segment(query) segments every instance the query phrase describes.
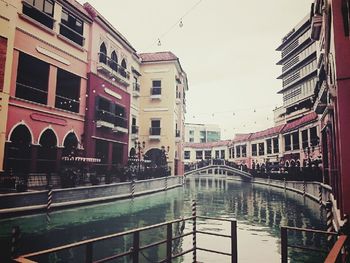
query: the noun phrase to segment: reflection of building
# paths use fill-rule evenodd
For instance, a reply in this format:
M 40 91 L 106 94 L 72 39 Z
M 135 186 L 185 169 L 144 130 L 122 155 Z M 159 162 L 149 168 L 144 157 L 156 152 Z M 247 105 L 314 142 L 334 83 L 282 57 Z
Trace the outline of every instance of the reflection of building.
M 210 124 L 202 124 L 186 123 L 185 126 L 185 142 L 194 143 L 202 143 L 220 141 L 221 137 L 221 130 L 219 126 L 218 125 Z
M 89 31 L 91 20 L 87 12 L 75 1 L 54 1 L 50 0 L 38 1 L 31 1 L 11 1 L 8 5 L 9 10 L 15 8 L 18 14 L 10 22 L 16 26 L 13 51 L 12 70 L 6 137 L 7 136 L 5 169 L 26 172 L 45 172 L 56 171 L 60 163 L 61 157 L 67 152 L 80 147 L 84 130 L 85 103 L 87 68 L 89 41 Z M 7 75 L 5 80 L 8 86 Z M 11 39 L 9 47 L 13 44 Z M 7 51 L 10 56 L 12 51 Z
M 130 104 L 130 100 L 133 82 L 138 76 L 135 72 L 134 67 L 138 68 L 138 61 L 135 49 L 130 44 L 110 23 L 89 4 L 85 4 L 84 6 L 93 19 L 90 32 L 92 37 L 89 58 L 90 72 L 88 76 L 88 87 L 85 129 L 86 151 L 87 157 L 95 157 L 101 159 L 101 166 L 109 170 L 113 166 L 121 166 L 126 164 L 128 155 Z
M 350 155 L 349 151 L 350 139 L 349 135 L 350 131 L 350 106 L 349 102 L 350 98 L 350 45 L 349 41 L 350 31 L 350 16 L 349 1 L 345 0 L 339 1 L 322 1 L 316 0 L 312 6 L 311 17 L 311 35 L 313 39 L 318 40 L 319 53 L 318 74 L 318 80 L 315 91 L 316 97 L 314 108 L 317 113 L 321 115 L 321 139 L 323 158 L 323 169 L 324 181 L 332 186 L 334 197 L 337 202 L 333 202 L 334 210 L 340 209 L 340 219 L 350 215 L 350 179 L 349 175 L 350 171 Z
M 172 52 L 160 52 L 158 53 L 147 53 L 139 54 L 141 61 L 140 74 L 141 72 L 140 82 L 139 115 L 138 140 L 146 142 L 146 148 L 144 151 L 146 159 L 152 160 L 153 164 L 157 166 L 162 165 L 162 156 L 166 155 L 172 174 L 183 174 L 183 148 L 182 144 L 184 135 L 184 129 L 185 95 L 188 88 L 186 74 L 182 68 L 178 58 Z

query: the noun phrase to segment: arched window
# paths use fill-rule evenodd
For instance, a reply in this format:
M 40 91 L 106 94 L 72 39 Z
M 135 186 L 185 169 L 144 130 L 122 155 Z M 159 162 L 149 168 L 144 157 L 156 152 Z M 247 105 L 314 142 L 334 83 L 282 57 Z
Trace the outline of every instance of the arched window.
M 40 146 L 38 150 L 37 171 L 43 173 L 52 172 L 56 170 L 57 148 L 57 139 L 55 134 L 51 129 L 47 129 L 41 136 L 39 142 Z
M 105 44 L 103 42 L 100 46 L 99 57 L 99 62 L 106 64 L 107 64 L 107 49 Z
M 30 169 L 31 149 L 31 145 L 32 139 L 29 129 L 24 125 L 18 125 L 13 131 L 10 138 L 11 143 L 9 143 L 6 152 L 6 170 L 10 172 L 11 171 L 15 173 L 28 173 Z
M 124 77 L 127 77 L 127 73 L 126 71 L 127 65 L 125 60 L 124 58 L 121 62 L 120 74 Z
M 121 63 L 121 65 L 125 70 L 127 67 L 127 65 L 125 59 L 123 59 Z
M 115 51 L 114 50 L 111 54 L 111 55 L 110 67 L 115 71 L 119 70 L 118 69 L 118 59 L 117 55 Z
M 66 137 L 64 143 L 64 147 L 63 151 L 62 156 L 67 157 L 71 157 L 76 155 L 77 153 L 78 140 L 74 132 L 70 132 Z

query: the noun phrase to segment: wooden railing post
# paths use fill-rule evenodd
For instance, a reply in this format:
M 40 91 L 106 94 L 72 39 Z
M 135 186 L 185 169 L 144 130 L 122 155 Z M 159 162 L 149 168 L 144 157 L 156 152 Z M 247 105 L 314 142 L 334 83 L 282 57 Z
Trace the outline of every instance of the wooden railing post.
M 167 263 L 171 263 L 172 261 L 172 223 L 168 223 L 167 226 L 167 243 L 166 243 Z
M 139 255 L 140 241 L 139 243 L 140 239 L 140 233 L 141 232 L 138 231 L 134 232 L 133 237 L 133 251 L 132 255 L 133 261 L 131 262 L 135 263 L 138 263 L 139 261 Z
M 288 239 L 287 228 L 283 227 L 281 227 L 281 262 L 283 263 L 287 263 L 288 261 Z
M 87 243 L 86 248 L 86 263 L 89 263 L 93 262 L 93 243 Z
M 196 239 L 196 201 L 194 200 L 192 200 L 192 209 L 193 225 L 193 263 L 196 263 L 197 261 L 196 248 L 197 250 Z
M 237 263 L 238 261 L 237 241 L 237 222 L 235 221 L 231 221 L 231 262 L 233 263 Z

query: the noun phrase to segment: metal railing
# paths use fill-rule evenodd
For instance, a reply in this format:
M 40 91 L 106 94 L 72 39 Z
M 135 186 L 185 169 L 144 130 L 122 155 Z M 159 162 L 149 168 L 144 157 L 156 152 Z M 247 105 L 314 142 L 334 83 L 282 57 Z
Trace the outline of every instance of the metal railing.
M 166 257 L 158 262 L 172 262 L 172 260 L 189 253 L 193 252 L 193 262 L 197 262 L 197 250 L 229 256 L 231 256 L 231 263 L 237 263 L 237 224 L 235 220 L 202 216 L 195 216 L 188 217 L 165 222 L 135 229 L 91 239 L 53 248 L 44 250 L 19 256 L 14 260 L 17 262 L 36 262 L 33 258 L 58 252 L 68 250 L 79 247 L 85 247 L 85 262 L 106 262 L 124 257 L 129 256 L 132 262 L 135 263 L 139 262 L 140 253 L 142 255 L 144 250 L 164 244 L 166 244 Z M 94 244 L 103 241 L 128 235 L 132 236 L 132 245 L 129 249 L 118 254 L 112 255 L 96 260 L 94 260 Z M 231 239 L 231 251 L 230 253 L 199 247 L 196 244 L 197 234 L 202 234 L 223 237 Z M 231 226 L 231 231 L 230 235 L 226 235 L 217 233 L 196 230 L 196 222 L 197 218 L 213 220 L 230 222 Z M 141 233 L 148 230 L 159 228 L 166 227 L 166 239 L 162 239 L 149 244 L 140 245 L 140 241 Z M 191 235 L 193 239 L 193 246 L 176 254 L 172 253 L 173 241 Z M 174 235 L 173 230 L 173 224 L 180 223 L 184 223 L 187 221 L 192 221 L 193 230 L 186 233 L 181 233 L 178 235 Z
M 330 236 L 336 236 L 339 234 L 335 232 L 329 232 L 320 230 L 310 229 L 301 228 L 284 226 L 285 227 L 281 227 L 281 262 L 283 263 L 287 263 L 288 261 L 288 248 L 293 248 L 297 249 L 310 251 L 324 253 L 328 254 L 328 251 L 326 250 L 315 247 L 306 246 L 302 246 L 288 243 L 288 231 L 296 231 L 309 233 L 313 233 L 325 235 Z M 330 261 L 328 262 L 332 262 L 334 261 Z

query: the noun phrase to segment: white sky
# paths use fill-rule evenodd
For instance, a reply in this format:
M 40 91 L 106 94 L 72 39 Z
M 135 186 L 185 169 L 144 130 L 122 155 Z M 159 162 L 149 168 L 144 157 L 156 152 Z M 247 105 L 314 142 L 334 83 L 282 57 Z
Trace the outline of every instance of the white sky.
M 281 80 L 275 79 L 281 72 L 281 66 L 276 65 L 281 53 L 275 51 L 281 40 L 299 21 L 309 13 L 311 0 L 195 0 L 136 0 L 132 1 L 124 0 L 88 0 L 91 4 L 123 34 L 139 53 L 144 52 L 171 51 L 180 58 L 181 65 L 188 75 L 189 85 L 189 91 L 187 95 L 187 107 L 186 122 L 219 124 L 222 130 L 222 139 L 233 138 L 234 133 L 253 132 L 273 126 L 273 108 L 282 105 L 282 96 L 276 93 L 282 86 Z M 183 27 L 178 27 L 177 22 L 187 13 L 183 20 Z M 159 37 L 162 45 L 156 45 Z M 197 7 L 190 9 L 198 3 Z M 78 0 L 82 3 L 86 1 Z

